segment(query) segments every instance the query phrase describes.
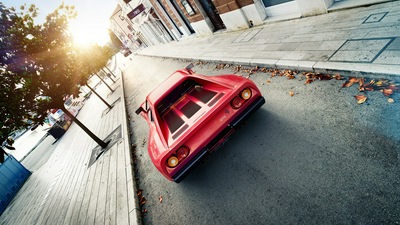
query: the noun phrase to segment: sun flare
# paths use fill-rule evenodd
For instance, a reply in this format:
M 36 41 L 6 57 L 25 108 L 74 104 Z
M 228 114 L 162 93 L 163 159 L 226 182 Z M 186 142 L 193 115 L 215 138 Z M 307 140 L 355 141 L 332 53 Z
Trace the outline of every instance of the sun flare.
M 71 33 L 75 44 L 82 47 L 92 44 L 96 44 L 103 45 L 109 40 L 109 35 L 108 37 L 107 29 L 102 26 L 100 26 L 95 21 L 74 20 L 69 22 L 69 30 Z

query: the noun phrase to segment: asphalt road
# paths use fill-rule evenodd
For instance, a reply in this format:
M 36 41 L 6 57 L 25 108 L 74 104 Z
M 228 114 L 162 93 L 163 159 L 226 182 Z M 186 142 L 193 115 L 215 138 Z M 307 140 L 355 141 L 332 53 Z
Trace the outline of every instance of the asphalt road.
M 230 224 L 400 224 L 400 172 L 399 168 L 400 146 L 400 93 L 393 94 L 394 103 L 388 103 L 387 97 L 378 91 L 367 93 L 368 99 L 364 104 L 357 104 L 354 96 L 359 94 L 358 89 L 354 86 L 340 90 L 344 80 L 317 81 L 305 86 L 305 80 L 299 77 L 289 80 L 285 77 L 270 78 L 270 73 L 257 73 L 249 77 L 258 85 L 266 99 L 266 103 L 254 116 L 250 118 L 246 127 L 233 135 L 225 146 L 212 154 L 209 160 L 195 169 L 179 184 L 168 181 L 154 167 L 147 153 L 147 140 L 148 130 L 146 121 L 133 113 L 147 94 L 151 90 L 175 70 L 185 67 L 190 62 L 175 60 L 131 56 L 131 60 L 125 60 L 124 75 L 125 94 L 132 133 L 132 143 L 136 145 L 138 187 L 143 190 L 143 224 L 150 224 Z M 234 67 L 217 70 L 213 64 L 196 65 L 194 69 L 197 73 L 209 75 L 233 73 Z

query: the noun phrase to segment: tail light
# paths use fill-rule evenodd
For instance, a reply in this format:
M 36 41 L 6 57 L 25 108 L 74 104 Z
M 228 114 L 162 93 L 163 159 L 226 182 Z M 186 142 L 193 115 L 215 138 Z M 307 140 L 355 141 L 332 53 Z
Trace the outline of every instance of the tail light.
M 241 107 L 243 105 L 244 101 L 243 99 L 238 96 L 236 96 L 231 102 L 231 106 L 235 109 L 237 109 Z
M 179 162 L 179 159 L 174 155 L 173 155 L 169 157 L 167 161 L 167 163 L 168 167 L 173 168 L 177 166 Z
M 251 98 L 252 94 L 251 90 L 248 88 L 247 88 L 243 90 L 240 95 L 242 99 L 247 100 Z
M 176 156 L 175 154 L 170 156 L 167 160 L 167 166 L 171 168 L 172 168 L 176 167 L 179 163 L 189 155 L 190 151 L 186 146 L 181 146 L 176 152 Z
M 181 160 L 185 158 L 189 155 L 189 149 L 186 147 L 180 147 L 182 148 L 178 149 L 177 153 L 179 161 L 180 160 Z
M 231 102 L 231 106 L 235 109 L 237 109 L 241 107 L 245 101 L 251 98 L 252 94 L 252 92 L 250 88 L 245 88 L 240 92 L 239 96 L 236 96 Z

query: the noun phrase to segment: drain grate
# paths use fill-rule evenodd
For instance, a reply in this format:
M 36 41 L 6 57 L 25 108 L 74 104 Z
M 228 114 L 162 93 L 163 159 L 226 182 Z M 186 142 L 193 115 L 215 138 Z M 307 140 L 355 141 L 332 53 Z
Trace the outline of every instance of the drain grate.
M 107 151 L 116 143 L 120 140 L 122 136 L 121 131 L 121 126 L 120 124 L 117 128 L 104 139 L 104 142 L 109 142 L 106 148 L 102 149 L 99 145 L 95 147 L 92 151 L 88 166 L 88 168 Z
M 383 13 L 378 13 L 372 14 L 367 17 L 362 24 L 375 23 L 379 22 L 389 13 L 387 12 L 381 12 Z

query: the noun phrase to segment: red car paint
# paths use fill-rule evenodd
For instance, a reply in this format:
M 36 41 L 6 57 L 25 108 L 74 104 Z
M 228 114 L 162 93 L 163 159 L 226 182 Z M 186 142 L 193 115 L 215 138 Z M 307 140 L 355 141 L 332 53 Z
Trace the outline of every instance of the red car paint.
M 148 146 L 149 155 L 156 168 L 167 178 L 179 183 L 187 173 L 206 155 L 216 149 L 253 113 L 265 103 L 265 101 L 256 85 L 251 80 L 232 74 L 213 76 L 196 75 L 189 67 L 175 72 L 149 94 L 136 112 L 145 118 L 150 128 Z M 189 149 L 189 155 L 183 154 L 183 159 L 179 160 L 178 164 L 172 168 L 167 165 L 168 158 L 174 155 L 178 159 L 178 149 L 183 148 Z M 241 108 L 235 109 L 232 105 L 231 101 L 245 89 L 251 89 L 251 96 L 247 101 L 240 97 L 235 99 Z M 178 162 L 173 157 L 170 162 Z M 247 92 L 243 95 L 249 96 Z

